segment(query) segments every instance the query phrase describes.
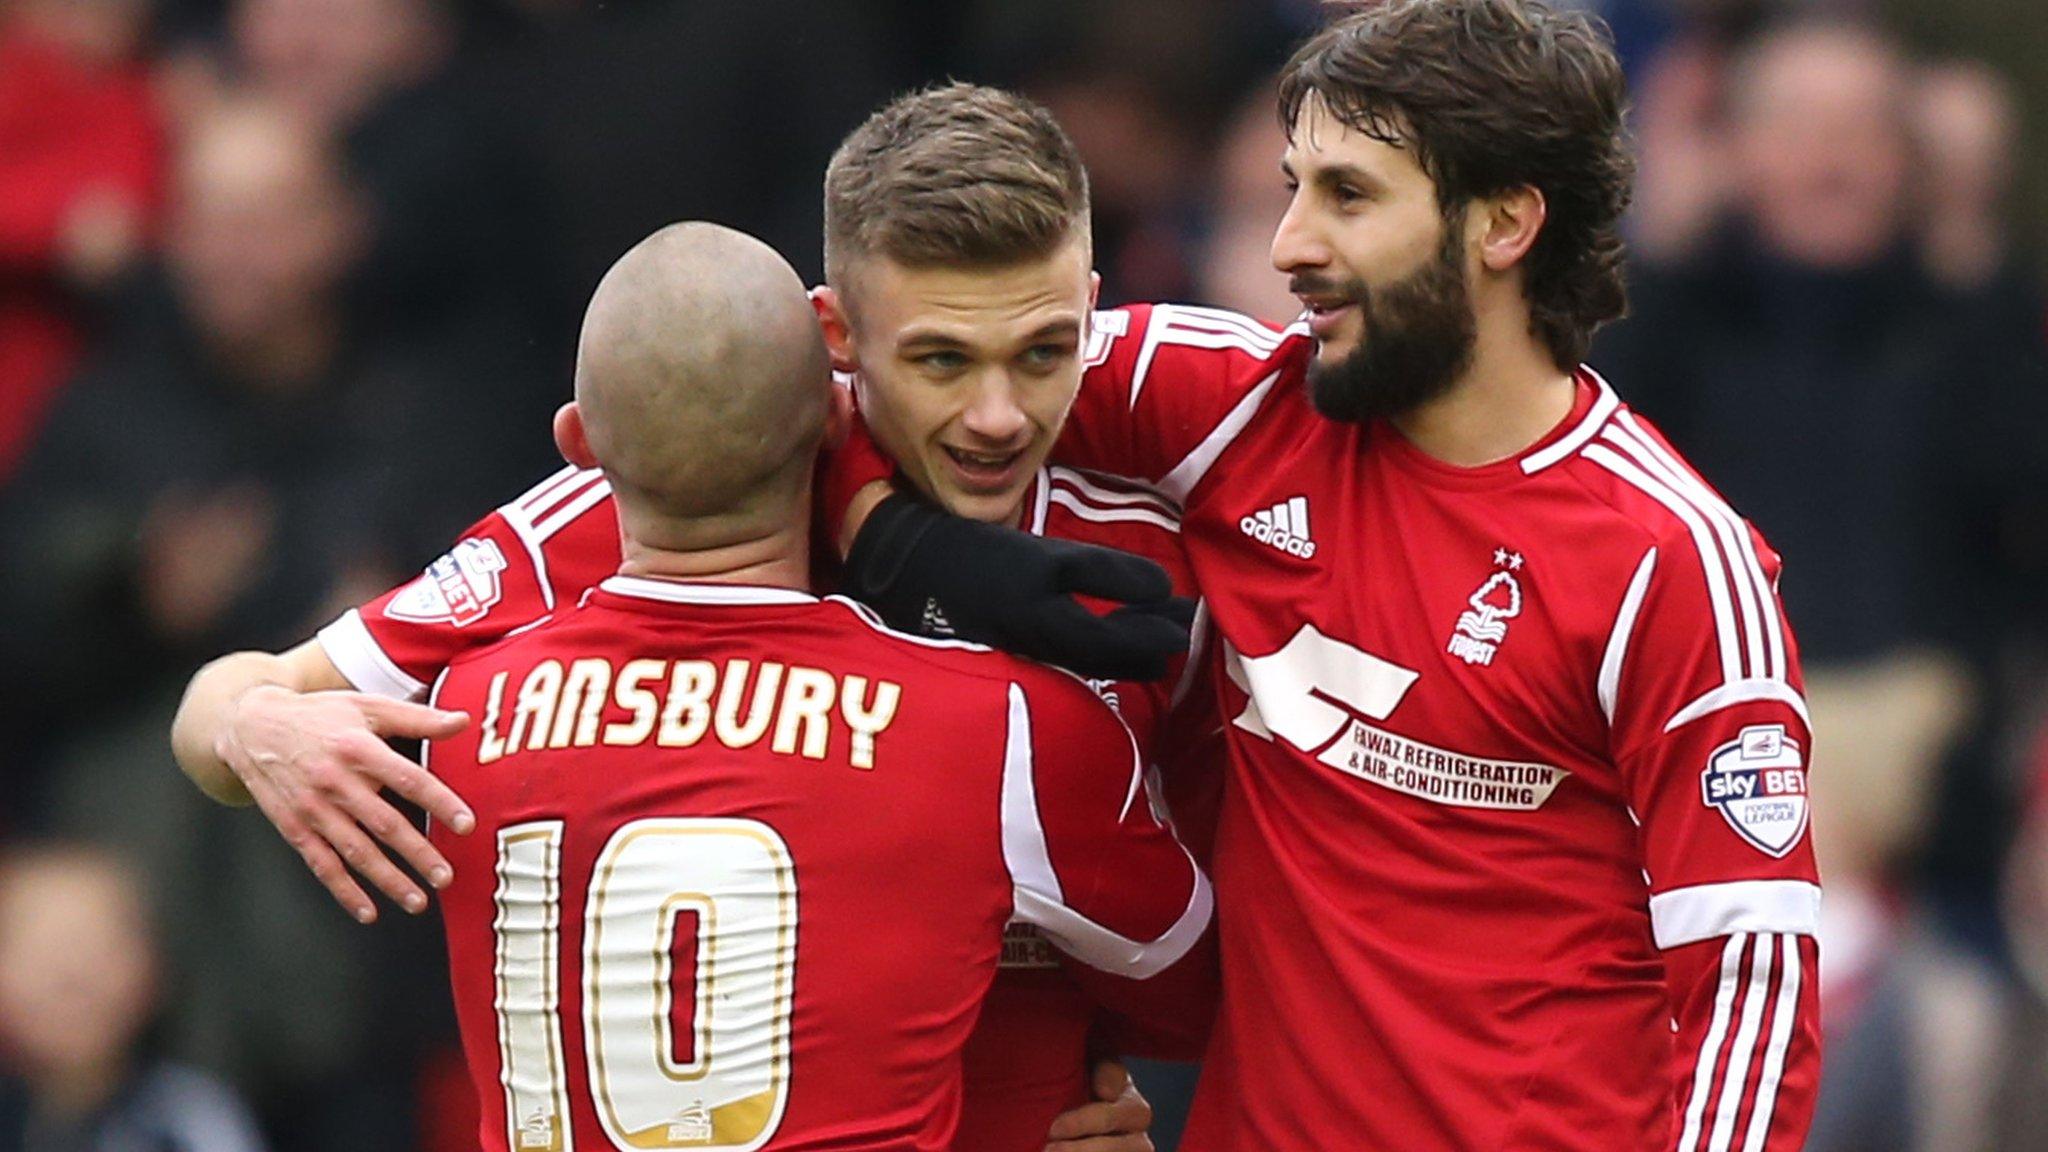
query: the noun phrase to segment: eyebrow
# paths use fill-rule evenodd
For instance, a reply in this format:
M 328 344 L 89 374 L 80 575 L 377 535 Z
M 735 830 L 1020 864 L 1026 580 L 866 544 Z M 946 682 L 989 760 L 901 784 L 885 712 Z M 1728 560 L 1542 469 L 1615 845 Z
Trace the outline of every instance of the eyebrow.
M 1385 182 L 1376 176 L 1354 165 L 1343 163 L 1336 163 L 1318 168 L 1314 174 L 1314 180 L 1319 186 L 1330 187 L 1347 182 L 1360 185 L 1369 190 L 1377 191 L 1385 189 Z
M 902 336 L 897 343 L 899 348 L 926 346 L 950 348 L 967 348 L 971 346 L 968 342 L 951 333 L 933 329 L 913 329 Z M 1046 323 L 1024 337 L 1022 343 L 1029 344 L 1057 338 L 1070 338 L 1078 342 L 1081 328 L 1079 320 L 1063 318 Z

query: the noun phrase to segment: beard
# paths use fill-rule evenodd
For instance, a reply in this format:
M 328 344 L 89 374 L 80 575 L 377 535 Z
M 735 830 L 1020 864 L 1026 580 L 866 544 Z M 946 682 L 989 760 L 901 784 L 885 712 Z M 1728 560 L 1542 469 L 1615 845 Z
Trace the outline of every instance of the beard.
M 1434 258 L 1420 270 L 1376 291 L 1357 278 L 1339 286 L 1297 277 L 1292 287 L 1297 293 L 1334 294 L 1358 306 L 1362 330 L 1357 348 L 1333 363 L 1313 361 L 1306 372 L 1314 407 L 1329 419 L 1360 424 L 1407 413 L 1449 391 L 1470 364 L 1476 342 L 1476 322 L 1465 280 L 1459 240 L 1463 228 L 1445 227 L 1445 241 Z

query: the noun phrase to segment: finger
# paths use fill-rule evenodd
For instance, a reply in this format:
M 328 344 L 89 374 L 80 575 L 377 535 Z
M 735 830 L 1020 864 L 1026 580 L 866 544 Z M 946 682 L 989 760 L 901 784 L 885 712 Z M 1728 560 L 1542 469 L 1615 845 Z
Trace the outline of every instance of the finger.
M 407 911 L 417 913 L 424 911 L 427 905 L 426 895 L 415 882 L 394 865 L 362 830 L 338 808 L 329 807 L 313 822 L 312 830 L 327 841 L 352 870 Z
M 1106 1102 L 1116 1102 L 1135 1090 L 1135 1084 L 1126 1067 L 1119 1060 L 1101 1059 L 1094 1063 L 1091 1070 L 1091 1089 L 1096 1100 Z
M 435 888 L 445 887 L 453 878 L 452 866 L 408 818 L 371 789 L 366 787 L 352 790 L 338 799 L 339 805 L 357 824 L 403 860 Z
M 289 813 L 277 792 L 266 783 L 257 781 L 248 788 L 254 801 L 289 846 L 297 853 L 316 879 L 343 910 L 360 923 L 373 923 L 378 916 L 374 903 L 356 882 L 342 861 L 325 840 Z
M 1162 567 L 1146 558 L 1104 547 L 1068 543 L 1057 551 L 1054 578 L 1056 590 L 1064 593 L 1089 595 L 1102 599 L 1127 603 L 1165 600 L 1174 592 L 1171 579 Z
M 1107 614 L 1112 617 L 1121 617 L 1142 615 L 1173 622 L 1184 635 L 1191 630 L 1197 611 L 1197 601 L 1188 597 L 1174 596 L 1162 601 L 1153 601 L 1123 606 Z
M 1014 645 L 1018 653 L 1058 665 L 1087 677 L 1126 680 L 1156 680 L 1166 675 L 1171 659 L 1186 652 L 1189 634 L 1173 620 L 1121 610 L 1099 617 L 1071 600 L 1048 601 L 1030 615 L 1030 626 Z
M 1062 1113 L 1054 1119 L 1048 1134 L 1051 1143 L 1103 1136 L 1113 1136 L 1123 1134 L 1117 1124 L 1118 1116 L 1115 1104 L 1098 1102 L 1079 1106 Z
M 465 712 L 441 710 L 424 704 L 396 700 L 360 693 L 358 704 L 371 729 L 381 736 L 415 739 L 439 739 L 454 735 L 466 727 L 469 718 Z
M 467 834 L 476 826 L 473 812 L 457 793 L 431 772 L 372 737 L 345 745 L 336 752 L 347 764 L 363 775 L 376 781 L 422 809 L 433 819 L 458 834 Z

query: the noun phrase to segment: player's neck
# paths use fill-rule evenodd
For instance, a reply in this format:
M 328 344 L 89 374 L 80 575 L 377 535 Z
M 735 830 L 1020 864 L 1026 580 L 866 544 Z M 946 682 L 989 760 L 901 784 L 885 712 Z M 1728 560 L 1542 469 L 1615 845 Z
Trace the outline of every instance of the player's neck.
M 718 546 L 686 550 L 670 550 L 644 544 L 622 530 L 622 575 L 669 580 L 708 583 L 729 583 L 810 591 L 810 556 L 808 524 Z
M 1461 467 L 1477 467 L 1519 455 L 1540 441 L 1570 414 L 1577 395 L 1572 374 L 1559 370 L 1542 344 L 1526 334 L 1526 315 L 1519 330 L 1481 322 L 1471 365 L 1444 395 L 1390 421 L 1416 448 L 1445 463 Z

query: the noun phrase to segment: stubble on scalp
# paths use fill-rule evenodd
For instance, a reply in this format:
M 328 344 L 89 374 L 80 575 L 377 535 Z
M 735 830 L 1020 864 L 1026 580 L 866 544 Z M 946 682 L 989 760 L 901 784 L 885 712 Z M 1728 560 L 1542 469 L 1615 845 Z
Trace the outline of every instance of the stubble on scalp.
M 575 392 L 593 453 L 612 481 L 623 511 L 639 512 L 647 542 L 677 548 L 715 545 L 718 537 L 771 527 L 802 494 L 823 429 L 829 400 L 829 361 L 801 279 L 776 251 L 754 238 L 714 224 L 672 224 L 643 241 L 612 266 L 592 299 L 579 342 Z

